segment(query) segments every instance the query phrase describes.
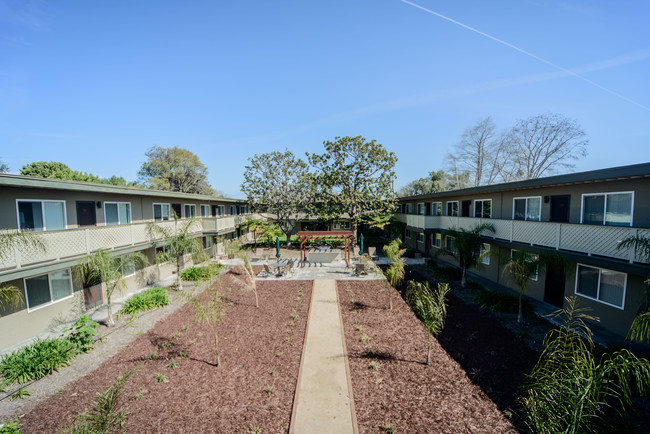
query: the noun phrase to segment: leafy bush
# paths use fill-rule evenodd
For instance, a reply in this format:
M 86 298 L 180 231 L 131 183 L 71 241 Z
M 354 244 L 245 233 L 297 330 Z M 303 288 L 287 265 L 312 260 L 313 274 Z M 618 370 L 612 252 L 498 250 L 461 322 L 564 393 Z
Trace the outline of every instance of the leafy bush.
M 68 366 L 75 355 L 79 352 L 74 343 L 66 339 L 51 339 L 37 340 L 33 343 L 14 352 L 4 356 L 0 362 L 0 374 L 4 377 L 6 384 L 12 384 L 16 382 L 22 384 L 29 381 L 39 379 L 51 373 L 55 370 L 63 366 Z
M 450 289 L 449 285 L 444 283 L 439 283 L 437 291 L 432 291 L 427 282 L 422 283 L 414 281 L 409 281 L 406 290 L 406 300 L 426 328 L 428 337 L 428 343 L 427 364 L 430 364 L 431 342 L 431 335 L 437 335 L 443 330 L 447 313 L 446 310 L 446 296 Z
M 182 271 L 181 276 L 182 280 L 189 281 L 195 281 L 206 280 L 217 275 L 222 271 L 223 265 L 219 264 L 211 264 L 201 267 L 194 267 L 188 268 Z
M 434 275 L 437 280 L 445 281 L 449 282 L 450 281 L 457 281 L 461 280 L 462 276 L 461 270 L 453 267 L 447 266 L 437 266 L 434 270 Z
M 94 336 L 97 334 L 98 322 L 92 321 L 88 315 L 82 315 L 67 331 L 69 332 L 66 338 L 68 340 L 73 344 L 79 353 L 84 353 L 90 351 L 94 346 Z
M 127 314 L 134 315 L 138 313 L 162 307 L 169 304 L 169 300 L 166 289 L 161 287 L 154 287 L 134 295 L 127 300 L 126 300 L 120 314 Z
M 475 303 L 484 309 L 496 312 L 518 314 L 518 298 L 516 295 L 507 293 L 479 288 L 474 294 L 473 298 Z M 533 306 L 527 301 L 523 300 L 522 309 L 525 316 L 533 316 L 534 310 Z
M 0 424 L 0 434 L 20 434 L 20 426 L 22 426 L 23 425 L 17 421 L 19 420 L 10 420 Z

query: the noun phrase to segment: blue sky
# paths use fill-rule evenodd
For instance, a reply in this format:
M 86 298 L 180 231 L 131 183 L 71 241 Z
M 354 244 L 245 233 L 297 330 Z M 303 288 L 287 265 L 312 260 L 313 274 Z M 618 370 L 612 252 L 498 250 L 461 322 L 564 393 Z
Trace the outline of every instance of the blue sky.
M 396 187 L 444 167 L 444 159 L 465 128 L 490 115 L 500 129 L 511 127 L 517 119 L 554 111 L 577 120 L 590 138 L 589 156 L 577 162 L 578 171 L 649 161 L 650 127 L 650 1 L 551 0 L 475 1 L 412 0 L 418 5 L 483 32 L 584 77 L 617 95 L 478 33 L 400 0 L 194 2 L 150 1 L 115 1 L 109 2 L 0 0 L 0 157 L 16 174 L 25 163 L 58 160 L 73 168 L 106 177 L 114 174 L 134 181 L 147 149 L 154 145 L 184 147 L 197 154 L 208 167 L 210 184 L 230 196 L 241 197 L 239 187 L 248 156 L 287 148 L 298 154 L 322 151 L 322 141 L 348 135 L 375 139 L 398 156 Z

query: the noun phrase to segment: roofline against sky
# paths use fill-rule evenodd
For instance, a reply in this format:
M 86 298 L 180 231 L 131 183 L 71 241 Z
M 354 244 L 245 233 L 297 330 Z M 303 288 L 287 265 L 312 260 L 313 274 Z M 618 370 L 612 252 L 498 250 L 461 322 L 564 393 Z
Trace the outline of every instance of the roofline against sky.
M 650 177 L 650 163 L 641 163 L 641 164 L 622 166 L 575 173 L 558 175 L 521 181 L 509 182 L 469 188 L 433 193 L 400 197 L 399 200 L 411 200 L 450 196 L 462 194 L 475 194 L 496 191 L 502 191 L 522 189 L 526 188 L 545 187 L 567 184 L 583 183 L 601 180 L 606 180 L 627 179 L 641 177 Z
M 107 184 L 102 184 L 78 181 L 73 181 L 8 174 L 0 174 L 0 187 L 16 187 L 39 188 L 57 190 L 87 191 L 101 193 L 153 196 L 158 197 L 173 197 L 189 199 L 205 200 L 238 203 L 246 203 L 246 200 L 207 195 L 169 191 L 146 189 L 135 187 L 118 186 Z

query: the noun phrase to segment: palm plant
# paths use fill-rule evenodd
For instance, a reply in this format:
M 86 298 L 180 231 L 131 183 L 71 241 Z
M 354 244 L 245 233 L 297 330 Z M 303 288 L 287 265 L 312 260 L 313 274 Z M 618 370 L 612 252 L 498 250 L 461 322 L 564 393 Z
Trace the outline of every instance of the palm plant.
M 176 262 L 176 275 L 177 279 L 176 286 L 177 290 L 182 290 L 181 268 L 184 254 L 198 254 L 203 252 L 199 239 L 193 236 L 192 230 L 199 222 L 195 219 L 189 219 L 181 222 L 175 218 L 173 227 L 162 225 L 151 222 L 147 223 L 147 232 L 152 239 L 163 238 L 165 243 L 164 251 L 157 254 L 155 259 L 156 263 L 160 263 L 175 260 Z
M 383 247 L 384 253 L 391 263 L 384 273 L 390 286 L 397 289 L 401 284 L 405 275 L 405 260 L 403 256 L 407 249 L 401 249 L 401 242 L 399 239 L 395 239 Z M 391 288 L 388 288 L 389 309 L 392 309 L 392 293 Z
M 123 288 L 125 284 L 123 273 L 123 269 L 136 269 L 144 267 L 147 263 L 147 259 L 142 253 L 138 252 L 123 256 L 115 256 L 105 250 L 101 249 L 82 259 L 79 263 L 81 276 L 83 280 L 102 282 L 106 285 L 105 290 L 108 314 L 107 325 L 113 327 L 115 324 L 112 313 L 111 298 L 115 290 Z
M 644 395 L 650 386 L 650 362 L 639 358 L 625 349 L 595 357 L 593 351 L 592 332 L 586 324 L 587 320 L 597 320 L 588 314 L 586 309 L 579 306 L 577 297 L 567 297 L 564 309 L 556 311 L 552 316 L 563 318 L 561 327 L 550 331 L 545 338 L 545 348 L 532 372 L 522 402 L 523 410 L 523 421 L 531 432 L 553 433 L 558 432 L 617 432 L 616 425 L 608 426 L 607 416 L 613 411 L 623 418 L 627 407 L 631 406 L 634 391 Z
M 480 237 L 481 233 L 486 232 L 495 233 L 495 228 L 493 224 L 485 223 L 474 226 L 470 230 L 463 228 L 457 228 L 453 227 L 444 231 L 444 235 L 454 237 L 455 250 L 439 249 L 435 255 L 450 255 L 457 259 L 462 272 L 461 283 L 462 288 L 466 288 L 467 278 L 467 270 L 478 265 L 482 257 L 481 250 L 483 243 Z
M 20 247 L 29 247 L 44 251 L 45 246 L 41 239 L 33 232 L 29 231 L 15 232 L 10 232 L 0 232 L 0 260 L 6 258 L 13 246 Z M 23 293 L 19 288 L 13 285 L 6 285 L 0 285 L 0 308 L 7 307 L 18 307 L 24 302 Z
M 449 284 L 439 283 L 437 291 L 432 292 L 427 282 L 422 283 L 414 281 L 409 281 L 406 291 L 406 300 L 416 314 L 420 319 L 427 330 L 428 342 L 427 360 L 425 364 L 430 365 L 431 347 L 431 337 L 436 336 L 443 330 L 446 317 L 446 296 L 450 289 Z
M 243 262 L 243 267 L 245 276 L 247 281 L 245 285 L 249 288 L 252 289 L 255 295 L 256 308 L 259 308 L 259 304 L 257 288 L 256 283 L 255 276 L 250 259 L 246 252 L 241 249 L 237 251 L 236 256 L 238 258 Z
M 640 342 L 645 342 L 650 341 L 650 279 L 645 279 L 645 285 L 646 287 L 644 299 L 639 308 L 638 315 L 633 321 L 628 334 L 628 339 Z M 650 265 L 650 238 L 638 235 L 625 238 L 621 241 L 617 247 L 618 250 L 632 248 L 635 254 Z

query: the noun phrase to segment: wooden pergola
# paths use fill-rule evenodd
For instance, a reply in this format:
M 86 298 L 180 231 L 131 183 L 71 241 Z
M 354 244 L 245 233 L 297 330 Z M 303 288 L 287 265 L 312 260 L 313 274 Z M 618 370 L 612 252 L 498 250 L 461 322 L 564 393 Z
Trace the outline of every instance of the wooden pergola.
M 304 261 L 307 257 L 305 250 L 305 243 L 309 240 L 321 239 L 325 240 L 330 239 L 339 239 L 344 241 L 345 245 L 345 260 L 348 264 L 350 260 L 350 249 L 351 243 L 354 239 L 354 232 L 350 230 L 338 230 L 336 231 L 299 231 L 297 235 L 300 241 L 300 266 L 302 269 L 304 265 Z

